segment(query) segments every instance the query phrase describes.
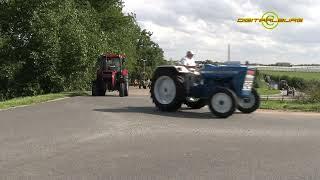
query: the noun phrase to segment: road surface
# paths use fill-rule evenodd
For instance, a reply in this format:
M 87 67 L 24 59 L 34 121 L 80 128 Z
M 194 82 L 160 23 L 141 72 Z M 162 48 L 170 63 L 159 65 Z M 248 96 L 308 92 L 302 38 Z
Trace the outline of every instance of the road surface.
M 246 115 L 238 113 L 228 119 L 217 119 L 210 114 L 207 107 L 200 110 L 189 110 L 185 108 L 176 113 L 161 113 L 156 110 L 147 96 L 139 96 L 135 95 L 127 98 L 111 97 L 75 97 L 53 102 L 0 111 L 0 179 L 73 179 L 77 180 L 86 179 L 132 179 L 136 180 L 151 179 L 176 179 L 259 180 L 282 179 L 280 180 L 320 179 L 320 114 L 313 114 L 260 111 L 250 115 Z

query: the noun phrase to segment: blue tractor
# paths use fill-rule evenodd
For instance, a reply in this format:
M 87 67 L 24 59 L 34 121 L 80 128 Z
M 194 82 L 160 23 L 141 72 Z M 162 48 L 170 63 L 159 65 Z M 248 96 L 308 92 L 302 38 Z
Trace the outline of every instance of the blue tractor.
M 193 109 L 199 109 L 207 105 L 208 105 L 212 113 L 219 118 L 226 118 L 232 115 L 237 109 L 244 113 L 251 113 L 257 110 L 260 105 L 260 97 L 257 92 L 253 87 L 253 83 L 255 78 L 255 70 L 247 67 L 248 66 L 232 65 L 222 65 L 218 66 L 212 65 L 205 65 L 198 71 L 191 71 L 183 66 L 161 66 L 157 68 L 153 76 L 151 86 L 151 97 L 157 108 L 162 111 L 169 112 L 177 111 L 184 104 Z

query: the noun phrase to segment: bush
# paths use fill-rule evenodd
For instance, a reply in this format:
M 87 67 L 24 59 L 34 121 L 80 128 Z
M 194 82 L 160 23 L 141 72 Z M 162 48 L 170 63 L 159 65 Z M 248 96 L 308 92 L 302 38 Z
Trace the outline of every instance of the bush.
M 276 82 L 280 82 L 282 80 L 286 80 L 288 83 L 288 85 L 293 87 L 299 90 L 303 90 L 303 89 L 307 88 L 308 81 L 302 78 L 286 76 L 287 75 L 280 75 L 282 76 L 274 75 L 270 75 L 271 80 L 275 81 Z
M 292 77 L 284 75 L 269 75 L 272 81 L 278 82 L 281 80 L 285 80 L 287 81 L 289 86 L 291 86 L 295 88 L 301 92 L 302 92 L 307 96 L 302 95 L 302 98 L 300 99 L 302 103 L 311 103 L 320 102 L 320 81 L 318 80 L 307 80 L 302 78 L 296 77 Z
M 320 81 L 310 81 L 308 84 L 308 88 L 305 89 L 304 94 L 305 92 L 308 96 L 308 101 L 313 102 L 320 102 Z
M 289 79 L 288 84 L 291 86 L 297 88 L 295 89 L 300 89 L 300 90 L 307 87 L 307 81 L 302 78 L 294 77 L 290 78 Z
M 79 0 L 65 0 L 61 1 L 53 0 L 38 1 L 32 0 L 0 0 L 0 100 L 3 100 L 16 97 L 77 90 L 89 89 L 91 81 L 95 75 L 95 69 L 96 58 L 103 53 L 117 53 L 126 54 L 128 59 L 128 67 L 131 77 L 133 77 L 143 70 L 143 63 L 140 59 L 147 59 L 146 69 L 148 73 L 153 71 L 154 67 L 164 62 L 163 51 L 157 44 L 152 41 L 152 33 L 145 30 L 141 29 L 136 21 L 134 14 L 127 14 L 122 12 L 123 4 L 122 0 L 103 1 Z

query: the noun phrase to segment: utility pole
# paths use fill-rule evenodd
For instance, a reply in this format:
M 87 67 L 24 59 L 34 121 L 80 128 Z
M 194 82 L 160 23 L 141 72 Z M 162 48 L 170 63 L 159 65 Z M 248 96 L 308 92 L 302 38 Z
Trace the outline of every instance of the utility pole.
M 228 44 L 228 62 L 232 61 L 231 60 L 231 53 L 230 55 L 231 51 L 230 44 Z

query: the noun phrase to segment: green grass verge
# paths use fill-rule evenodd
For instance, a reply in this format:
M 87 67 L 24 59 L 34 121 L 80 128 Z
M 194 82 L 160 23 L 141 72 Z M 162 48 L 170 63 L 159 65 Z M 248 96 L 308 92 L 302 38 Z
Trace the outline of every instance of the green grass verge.
M 261 87 L 263 88 L 257 88 L 257 90 L 260 96 L 261 95 L 271 95 L 280 94 L 280 91 L 275 89 L 269 89 L 265 87 Z
M 50 94 L 35 96 L 26 97 L 16 98 L 5 101 L 0 102 L 0 109 L 6 109 L 19 106 L 35 104 L 57 99 L 67 97 L 81 96 L 88 95 L 87 93 L 83 92 L 66 92 L 64 93 Z
M 285 75 L 291 77 L 295 77 L 302 78 L 306 80 L 320 80 L 320 72 L 292 72 L 276 71 L 259 71 L 263 74 L 279 76 Z
M 320 102 L 316 103 L 303 103 L 299 101 L 263 101 L 262 100 L 260 109 L 278 110 L 296 111 L 311 112 L 320 112 Z
M 257 83 L 259 84 L 259 88 L 257 88 L 257 90 L 260 96 L 261 95 L 271 95 L 280 94 L 280 91 L 275 89 L 269 89 L 268 85 L 267 84 L 264 80 L 261 80 Z

